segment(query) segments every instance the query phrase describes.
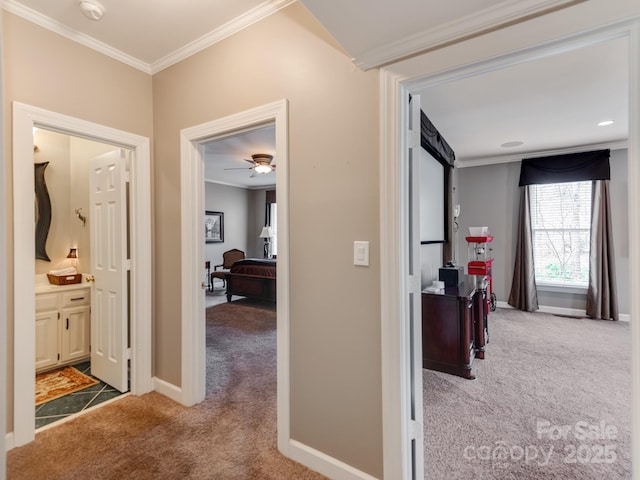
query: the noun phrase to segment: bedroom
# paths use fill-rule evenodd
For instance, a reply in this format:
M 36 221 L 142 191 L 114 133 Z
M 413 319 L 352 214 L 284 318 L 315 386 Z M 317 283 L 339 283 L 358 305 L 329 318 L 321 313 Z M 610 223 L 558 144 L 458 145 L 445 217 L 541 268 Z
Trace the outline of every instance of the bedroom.
M 522 159 L 611 148 L 610 166 L 611 218 L 615 243 L 615 262 L 620 320 L 629 320 L 628 171 L 626 91 L 627 79 L 624 42 L 618 39 L 505 69 L 510 71 L 493 71 L 425 89 L 421 92 L 421 105 L 456 152 L 456 203 L 460 205 L 457 238 L 457 260 L 466 266 L 468 227 L 487 224 L 493 236 L 494 286 L 500 307 L 512 308 L 507 304 L 512 283 L 520 203 L 518 181 Z M 471 404 L 482 395 L 496 405 L 510 399 L 504 407 L 509 413 L 508 427 L 497 433 L 486 427 L 484 441 L 461 434 L 460 441 L 471 447 L 492 443 L 487 439 L 541 445 L 540 438 L 529 438 L 535 416 L 550 415 L 575 402 L 600 402 L 594 411 L 584 403 L 582 409 L 567 415 L 570 425 L 585 418 L 611 421 L 609 415 L 616 411 L 620 435 L 617 440 L 618 469 L 622 458 L 628 459 L 630 434 L 630 346 L 627 341 L 629 324 L 584 320 L 586 304 L 586 286 L 539 285 L 538 292 L 539 311 L 555 314 L 523 317 L 510 316 L 504 308 L 489 316 L 489 325 L 505 324 L 504 318 L 514 319 L 508 326 L 518 325 L 524 327 L 519 336 L 510 330 L 494 328 L 494 341 L 487 346 L 487 359 L 474 363 L 479 384 L 471 386 L 425 374 L 425 460 L 436 455 L 427 438 L 442 432 L 427 412 L 449 416 L 454 412 L 442 407 L 442 392 L 452 392 L 449 383 L 457 385 L 456 393 L 462 405 L 467 398 Z M 580 75 L 577 66 L 585 58 L 606 66 L 589 80 L 578 81 L 572 74 Z M 502 370 L 503 365 L 495 363 L 496 358 L 510 358 L 523 374 L 517 382 L 502 381 L 518 371 Z M 525 400 L 514 402 L 509 388 L 518 384 L 521 399 L 535 398 L 538 403 L 557 402 L 551 411 L 537 407 Z M 616 359 L 597 374 L 586 358 L 601 354 Z M 539 356 L 550 355 L 544 362 L 524 362 L 543 327 L 552 327 L 537 339 Z M 592 339 L 586 331 L 592 327 L 617 330 L 618 339 L 614 341 L 605 333 L 601 339 Z M 479 458 L 466 458 L 464 462 L 447 464 L 461 478 L 470 464 L 478 467 Z M 527 120 L 534 116 L 536 108 L 546 109 L 550 117 L 546 125 L 528 125 Z M 603 385 L 625 398 L 622 409 L 613 397 L 599 395 L 594 392 Z M 550 370 L 553 346 L 564 349 L 558 356 L 564 360 Z M 482 387 L 488 381 L 506 392 L 494 397 Z M 582 342 L 589 347 L 571 348 L 569 337 L 583 334 Z M 511 462 L 505 471 L 523 478 L 531 478 Z M 574 105 L 601 106 L 596 99 L 609 100 L 598 113 Z M 555 73 L 535 83 L 535 70 Z M 439 454 L 435 472 L 442 473 L 439 463 L 446 463 L 447 454 Z M 597 126 L 604 116 L 616 121 L 614 125 Z M 483 96 L 477 108 L 468 108 L 470 99 Z M 553 338 L 559 333 L 553 327 L 567 325 L 563 338 Z M 610 378 L 616 377 L 616 384 L 596 380 L 600 374 Z M 571 472 L 589 478 L 588 466 Z M 555 379 L 562 380 L 548 396 L 547 388 Z M 628 470 L 620 477 L 609 470 L 604 476 L 608 478 L 626 478 Z M 516 346 L 507 357 L 502 357 L 502 347 Z M 509 432 L 518 424 L 520 431 L 516 441 Z M 524 146 L 509 147 L 507 142 L 523 140 Z M 503 418 L 491 418 L 489 409 L 488 417 L 498 426 Z M 456 417 L 465 417 L 466 410 L 458 409 Z M 581 372 L 589 372 L 590 376 L 579 380 Z M 565 397 L 564 389 L 574 389 Z M 481 414 L 474 421 L 483 422 Z M 464 457 L 460 448 L 458 458 Z
M 223 266 L 223 253 L 233 249 L 240 250 L 246 259 L 260 259 L 277 256 L 277 231 L 275 231 L 277 208 L 275 201 L 275 168 L 278 160 L 270 159 L 273 168 L 263 173 L 257 172 L 251 156 L 257 153 L 272 155 L 275 151 L 275 126 L 269 125 L 242 132 L 223 138 L 213 140 L 204 144 L 205 182 L 205 208 L 207 217 L 211 217 L 220 222 L 220 226 L 214 238 L 207 238 L 204 251 L 205 261 L 210 263 L 206 275 L 207 292 L 206 305 L 210 306 L 219 303 L 225 296 L 227 285 L 220 275 L 216 278 L 215 271 L 229 270 L 229 266 Z M 268 232 L 263 231 L 265 226 L 271 227 Z M 270 233 L 270 237 L 262 237 L 263 233 Z

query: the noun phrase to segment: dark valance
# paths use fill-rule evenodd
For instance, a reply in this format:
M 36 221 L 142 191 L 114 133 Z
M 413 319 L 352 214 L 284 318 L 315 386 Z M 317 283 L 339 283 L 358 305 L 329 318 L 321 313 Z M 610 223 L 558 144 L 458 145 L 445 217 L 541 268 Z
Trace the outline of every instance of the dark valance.
M 448 166 L 453 166 L 455 158 L 454 152 L 429 119 L 424 112 L 421 111 L 421 146 L 437 160 L 441 163 Z
M 531 159 L 526 159 L 522 161 L 519 186 L 538 184 L 559 183 L 595 180 L 610 180 L 610 166 L 609 162 L 610 150 L 602 150 L 544 157 Z

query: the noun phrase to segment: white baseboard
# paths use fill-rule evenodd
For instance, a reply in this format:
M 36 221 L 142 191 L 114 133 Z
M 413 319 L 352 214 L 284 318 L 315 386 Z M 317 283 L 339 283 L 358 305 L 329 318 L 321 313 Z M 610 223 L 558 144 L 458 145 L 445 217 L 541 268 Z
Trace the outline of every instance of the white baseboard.
M 153 377 L 154 390 L 163 395 L 179 403 L 182 403 L 182 389 L 176 386 L 156 377 Z
M 544 313 L 556 314 L 560 315 L 581 316 L 586 316 L 586 312 L 585 310 L 566 308 L 540 305 L 538 311 Z M 500 308 L 511 309 L 515 308 L 507 303 L 507 302 L 499 301 L 495 305 Z M 623 321 L 630 322 L 630 314 L 619 314 L 619 321 Z
M 319 473 L 333 480 L 377 480 L 376 478 L 334 458 L 299 442 L 294 440 L 289 440 L 288 451 L 283 453 L 290 458 Z
M 6 451 L 13 450 L 11 449 L 15 448 L 14 434 L 13 432 L 10 432 L 6 434 L 5 441 L 5 445 Z

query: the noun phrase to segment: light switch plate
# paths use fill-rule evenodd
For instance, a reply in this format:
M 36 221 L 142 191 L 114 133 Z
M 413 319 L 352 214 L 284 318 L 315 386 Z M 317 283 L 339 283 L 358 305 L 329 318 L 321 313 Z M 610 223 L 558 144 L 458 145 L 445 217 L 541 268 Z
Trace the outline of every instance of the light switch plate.
M 369 241 L 354 241 L 354 265 L 363 266 L 369 266 Z

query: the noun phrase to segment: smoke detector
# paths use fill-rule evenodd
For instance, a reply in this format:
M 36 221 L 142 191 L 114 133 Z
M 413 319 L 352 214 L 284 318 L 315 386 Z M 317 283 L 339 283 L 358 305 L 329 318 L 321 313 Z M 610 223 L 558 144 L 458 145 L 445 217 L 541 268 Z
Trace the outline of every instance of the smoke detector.
M 81 10 L 84 15 L 91 20 L 96 21 L 101 19 L 105 11 L 105 7 L 96 0 L 80 0 L 79 5 Z

